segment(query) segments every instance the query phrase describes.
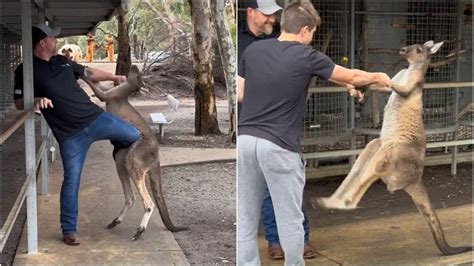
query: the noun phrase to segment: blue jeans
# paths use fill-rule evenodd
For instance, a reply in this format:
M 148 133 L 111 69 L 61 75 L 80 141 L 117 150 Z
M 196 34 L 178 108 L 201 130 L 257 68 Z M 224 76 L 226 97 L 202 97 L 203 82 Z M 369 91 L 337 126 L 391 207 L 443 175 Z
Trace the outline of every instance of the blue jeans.
M 274 245 L 280 245 L 279 237 L 277 227 L 273 206 L 270 194 L 267 187 L 264 194 L 264 198 L 261 213 L 261 219 L 264 226 L 265 239 L 267 240 L 269 246 Z M 309 233 L 308 220 L 306 214 L 305 208 L 302 208 L 303 213 L 304 217 L 303 227 L 305 232 L 304 239 L 305 243 L 309 241 Z
M 77 230 L 78 204 L 78 198 L 81 174 L 88 150 L 91 144 L 98 140 L 105 140 L 107 139 L 124 147 L 128 147 L 139 138 L 140 133 L 134 126 L 107 112 L 103 112 L 88 126 L 72 136 L 59 142 L 60 151 L 64 170 L 64 178 L 61 189 L 60 200 L 60 221 L 63 234 L 70 233 L 75 233 Z

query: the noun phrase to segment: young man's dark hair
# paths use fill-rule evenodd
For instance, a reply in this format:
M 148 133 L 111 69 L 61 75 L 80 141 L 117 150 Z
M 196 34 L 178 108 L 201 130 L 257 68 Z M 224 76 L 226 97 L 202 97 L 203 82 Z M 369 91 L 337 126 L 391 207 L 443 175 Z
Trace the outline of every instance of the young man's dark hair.
M 304 1 L 298 1 L 289 4 L 285 9 L 282 16 L 281 21 L 281 30 L 288 33 L 297 34 L 301 28 L 307 26 L 311 30 L 315 27 L 319 26 L 321 22 L 321 19 L 317 11 L 316 11 L 311 3 Z

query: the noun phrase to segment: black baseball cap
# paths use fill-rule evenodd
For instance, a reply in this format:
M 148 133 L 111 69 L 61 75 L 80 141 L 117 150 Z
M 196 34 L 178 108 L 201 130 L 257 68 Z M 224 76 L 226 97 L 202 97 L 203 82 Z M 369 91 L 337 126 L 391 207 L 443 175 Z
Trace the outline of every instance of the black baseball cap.
M 55 37 L 59 35 L 61 31 L 61 29 L 60 28 L 56 28 L 52 29 L 48 26 L 40 23 L 32 27 L 32 40 L 33 48 L 43 39 L 49 37 Z
M 282 9 L 275 1 L 276 0 L 245 0 L 244 3 L 244 7 L 247 8 L 251 8 L 259 10 L 262 13 L 266 15 L 271 15 Z

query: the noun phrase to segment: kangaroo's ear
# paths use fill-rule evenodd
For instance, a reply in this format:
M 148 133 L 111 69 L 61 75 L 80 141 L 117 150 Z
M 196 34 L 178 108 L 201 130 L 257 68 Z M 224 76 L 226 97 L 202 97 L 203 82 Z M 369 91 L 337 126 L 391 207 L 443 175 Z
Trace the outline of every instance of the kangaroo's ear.
M 432 48 L 431 46 L 430 53 L 431 54 L 433 54 L 437 52 L 443 44 L 445 42 L 441 42 L 434 44 Z
M 139 73 L 139 69 L 138 69 L 137 65 L 132 65 L 131 67 L 131 71 Z
M 433 47 L 434 43 L 431 39 L 430 41 L 425 42 L 423 45 L 428 47 L 431 48 Z

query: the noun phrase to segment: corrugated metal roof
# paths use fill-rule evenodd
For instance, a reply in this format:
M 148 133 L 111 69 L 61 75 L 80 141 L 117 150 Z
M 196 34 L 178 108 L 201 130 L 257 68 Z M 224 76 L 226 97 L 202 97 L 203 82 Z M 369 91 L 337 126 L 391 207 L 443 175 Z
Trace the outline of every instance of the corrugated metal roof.
M 109 20 L 114 14 L 116 10 L 122 3 L 126 3 L 128 0 L 104 0 L 100 1 L 86 0 L 77 1 L 53 0 L 32 0 L 32 25 L 39 23 L 40 13 L 42 10 L 45 15 L 45 20 L 49 21 L 52 26 L 62 28 L 60 37 L 79 35 L 84 35 L 95 28 L 101 21 Z M 21 10 L 20 6 L 21 0 L 0 0 L 0 24 L 9 29 L 19 34 L 21 33 Z

